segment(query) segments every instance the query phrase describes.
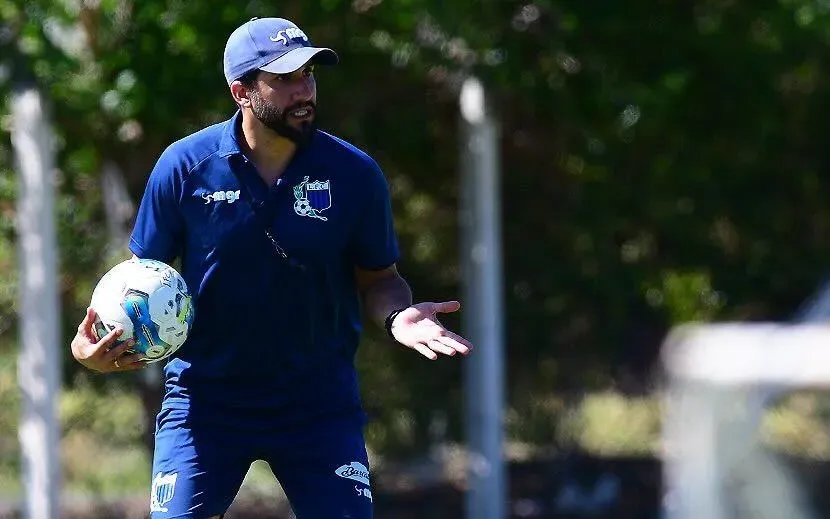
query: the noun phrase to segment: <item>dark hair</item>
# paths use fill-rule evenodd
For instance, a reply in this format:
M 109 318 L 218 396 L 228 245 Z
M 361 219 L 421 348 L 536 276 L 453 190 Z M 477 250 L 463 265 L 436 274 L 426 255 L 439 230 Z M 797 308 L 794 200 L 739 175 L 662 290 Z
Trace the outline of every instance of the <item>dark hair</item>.
M 246 88 L 250 88 L 254 86 L 257 79 L 259 75 L 260 71 L 259 69 L 254 69 L 247 72 L 238 79 Z

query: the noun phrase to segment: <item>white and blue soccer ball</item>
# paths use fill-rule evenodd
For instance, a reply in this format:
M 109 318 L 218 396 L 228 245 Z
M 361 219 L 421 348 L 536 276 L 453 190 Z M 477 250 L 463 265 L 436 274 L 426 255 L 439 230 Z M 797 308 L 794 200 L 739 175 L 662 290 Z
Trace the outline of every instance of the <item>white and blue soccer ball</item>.
M 123 330 L 118 342 L 134 338 L 136 343 L 130 351 L 145 354 L 144 362 L 157 362 L 167 358 L 180 348 L 187 338 L 192 326 L 194 315 L 191 295 L 183 278 L 173 267 L 159 261 L 133 257 L 114 266 L 100 279 L 92 294 L 91 305 L 97 315 L 94 328 L 98 338 L 102 337 L 119 325 Z

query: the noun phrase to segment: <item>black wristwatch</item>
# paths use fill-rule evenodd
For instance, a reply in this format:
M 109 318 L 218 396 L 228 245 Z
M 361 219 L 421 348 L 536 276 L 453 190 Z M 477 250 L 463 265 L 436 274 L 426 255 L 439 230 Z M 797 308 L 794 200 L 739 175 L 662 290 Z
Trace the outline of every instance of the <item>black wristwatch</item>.
M 385 329 L 387 333 L 390 338 L 394 339 L 391 328 L 392 328 L 392 324 L 395 318 L 399 314 L 407 308 L 401 308 L 393 311 L 386 317 L 385 322 Z

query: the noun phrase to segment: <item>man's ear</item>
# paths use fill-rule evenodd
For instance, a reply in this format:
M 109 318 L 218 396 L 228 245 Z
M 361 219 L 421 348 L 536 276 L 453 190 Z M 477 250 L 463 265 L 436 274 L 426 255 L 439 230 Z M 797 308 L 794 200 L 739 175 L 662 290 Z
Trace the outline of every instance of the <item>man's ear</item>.
M 242 108 L 251 107 L 250 93 L 250 89 L 243 85 L 242 81 L 236 80 L 230 86 L 232 96 L 237 105 Z

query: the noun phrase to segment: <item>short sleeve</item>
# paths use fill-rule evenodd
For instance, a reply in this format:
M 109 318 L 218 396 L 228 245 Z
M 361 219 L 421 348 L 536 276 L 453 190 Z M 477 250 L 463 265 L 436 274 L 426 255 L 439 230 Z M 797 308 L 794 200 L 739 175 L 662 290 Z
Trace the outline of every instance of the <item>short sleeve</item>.
M 399 248 L 392 215 L 389 187 L 385 177 L 378 165 L 372 161 L 369 173 L 367 195 L 364 205 L 361 209 L 356 228 L 353 234 L 352 247 L 355 265 L 360 268 L 368 270 L 379 270 L 389 267 L 399 260 Z
M 169 263 L 179 255 L 184 231 L 184 222 L 181 212 L 180 203 L 182 187 L 182 166 L 169 148 L 160 157 L 149 177 L 139 208 L 130 240 L 130 249 L 137 257 L 153 259 Z

